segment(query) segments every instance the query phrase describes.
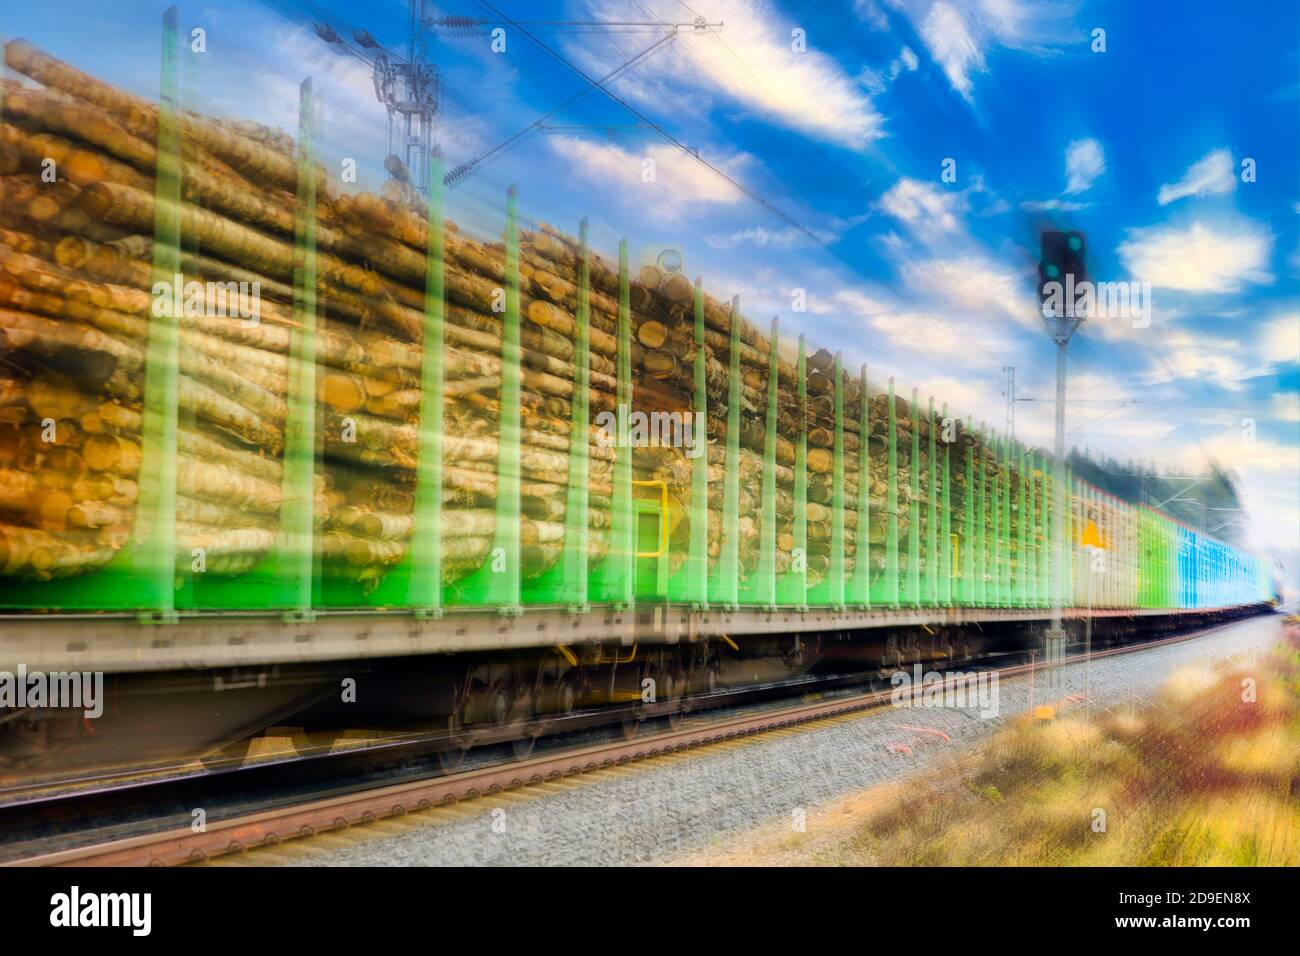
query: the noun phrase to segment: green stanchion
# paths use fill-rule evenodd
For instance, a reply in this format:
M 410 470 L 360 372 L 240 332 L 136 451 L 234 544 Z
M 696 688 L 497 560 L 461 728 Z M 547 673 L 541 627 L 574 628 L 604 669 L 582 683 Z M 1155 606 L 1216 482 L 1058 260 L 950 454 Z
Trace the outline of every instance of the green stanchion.
M 1056 479 L 1054 458 L 1046 453 L 1043 457 L 1044 472 L 1040 488 L 1040 505 L 1044 512 L 1043 535 L 1043 558 L 1039 569 L 1042 591 L 1045 604 L 1050 607 L 1053 603 L 1054 519 L 1053 488 Z
M 998 539 L 1001 512 L 998 496 L 996 438 L 991 430 L 986 430 L 986 439 L 988 443 L 987 456 L 984 462 L 986 470 L 985 481 L 986 506 L 987 511 L 986 522 L 986 601 L 988 606 L 995 607 L 999 605 L 999 587 L 1000 579 L 998 571 L 999 554 Z
M 551 603 L 563 605 L 576 614 L 589 609 L 590 570 L 589 565 L 589 533 L 590 365 L 590 252 L 588 242 L 588 220 L 584 217 L 579 223 L 578 300 L 575 318 L 574 384 L 571 414 L 563 556 L 559 563 L 537 578 L 523 584 L 523 600 L 527 603 Z M 660 520 L 667 521 L 668 515 L 662 515 Z
M 1019 471 L 1017 483 L 1018 500 L 1017 511 L 1018 544 L 1017 561 L 1017 605 L 1023 608 L 1029 606 L 1030 598 L 1028 585 L 1029 549 L 1028 537 L 1029 517 L 1026 508 L 1027 497 L 1026 492 L 1028 473 L 1026 462 L 1026 451 L 1022 445 L 1018 445 L 1018 465 Z
M 1041 515 L 1038 510 L 1037 481 L 1038 455 L 1030 449 L 1027 453 L 1026 475 L 1027 501 L 1026 505 L 1028 530 L 1027 577 L 1026 586 L 1028 604 L 1033 607 L 1040 607 L 1042 603 L 1038 590 L 1038 569 L 1039 554 L 1038 531 L 1041 527 Z
M 1154 539 L 1153 546 L 1155 551 L 1156 571 L 1156 587 L 1153 606 L 1161 607 L 1168 606 L 1171 594 L 1169 563 L 1167 549 L 1169 533 L 1158 515 L 1153 514 L 1151 533 Z
M 1002 596 L 1004 606 L 1015 606 L 1015 563 L 1017 556 L 1015 550 L 1015 529 L 1013 525 L 1013 506 L 1017 477 L 1014 470 L 1012 443 L 1009 436 L 1004 435 L 1001 440 L 1003 485 L 1002 492 L 1003 517 L 1002 526 L 1004 559 L 1002 568 L 1003 574 Z
M 1014 589 L 1016 573 L 1015 533 L 1013 507 L 1015 492 L 1016 477 L 1013 466 L 1013 457 L 1012 444 L 1008 436 L 1002 435 L 1000 442 L 1002 462 L 1001 472 L 1003 479 L 1001 498 L 1003 513 L 1001 528 L 1004 559 L 1002 566 L 1003 581 L 1001 589 L 1003 606 L 1015 607 L 1015 596 Z
M 605 559 L 596 570 L 589 594 L 593 601 L 612 604 L 620 608 L 629 608 L 634 604 L 636 538 L 635 509 L 632 492 L 632 450 L 629 442 L 620 440 L 616 449 L 609 549 Z M 627 421 L 632 407 L 630 288 L 627 239 L 622 239 L 619 245 L 619 309 L 617 331 L 617 421 Z
M 988 458 L 985 463 L 987 469 L 986 478 L 986 507 L 988 511 L 986 530 L 987 563 L 986 572 L 987 602 L 989 606 L 996 607 L 1000 605 L 1000 535 L 1001 513 L 999 493 L 996 435 L 991 431 L 986 432 L 988 443 Z
M 134 538 L 134 570 L 145 593 L 141 595 L 146 618 L 162 621 L 175 620 L 174 587 L 176 560 L 176 505 L 179 362 L 179 320 L 182 304 L 175 301 L 170 315 L 152 318 L 148 337 L 141 436 L 141 461 Z M 178 51 L 177 8 L 173 6 L 164 13 L 160 101 L 158 125 L 153 267 L 154 282 L 171 283 L 180 272 L 182 155 L 180 145 L 177 63 Z M 156 471 L 147 467 L 152 462 Z
M 1071 469 L 1067 464 L 1065 471 L 1064 493 L 1065 497 L 1065 522 L 1062 532 L 1066 555 L 1066 573 L 1063 585 L 1062 601 L 1064 606 L 1074 606 L 1074 594 L 1077 577 L 1075 543 L 1077 539 L 1074 513 L 1076 503 L 1079 497 Z
M 975 572 L 978 543 L 978 536 L 975 525 L 975 512 L 976 490 L 974 463 L 976 447 L 973 443 L 965 448 L 965 478 L 962 546 L 959 558 L 961 570 L 961 578 L 960 603 L 968 606 L 976 604 Z M 966 429 L 973 434 L 973 421 L 968 419 Z
M 1012 555 L 1010 520 L 1010 499 L 1012 480 L 1009 459 L 1007 436 L 1001 435 L 994 440 L 999 462 L 998 473 L 998 502 L 999 512 L 997 545 L 999 557 L 998 567 L 999 579 L 998 588 L 999 606 L 1008 607 L 1013 603 L 1010 591 Z
M 520 529 L 521 513 L 521 383 L 519 239 L 516 187 L 508 188 L 505 260 L 505 313 L 503 317 L 496 505 L 493 544 L 485 563 L 464 580 L 448 587 L 445 599 L 448 605 L 496 608 L 501 614 L 510 615 L 521 613 L 521 583 L 522 579 Z
M 429 160 L 426 185 L 426 279 L 421 372 L 421 391 L 413 531 L 410 548 L 402 560 L 365 599 L 369 605 L 411 608 L 416 617 L 434 619 L 442 616 L 443 604 L 442 545 L 444 339 L 445 297 L 444 203 L 441 154 L 434 150 Z
M 988 468 L 985 425 L 982 421 L 979 429 L 976 445 L 978 450 L 979 464 L 977 507 L 978 558 L 976 568 L 976 603 L 980 606 L 989 606 L 991 597 L 989 575 Z
M 176 529 L 178 393 L 179 385 L 179 320 L 184 304 L 177 300 L 170 311 L 160 316 L 150 314 L 142 377 L 141 458 L 134 526 L 126 544 L 100 571 L 72 579 L 38 581 L 13 578 L 0 581 L 0 607 L 138 611 L 142 623 L 173 623 L 176 619 L 176 582 L 178 557 L 188 564 L 191 556 L 177 554 Z M 160 99 L 157 120 L 155 199 L 152 281 L 171 287 L 181 270 L 181 184 L 183 168 L 178 121 L 180 82 L 178 74 L 178 13 L 174 5 L 163 12 L 161 28 Z
M 913 387 L 910 405 L 911 445 L 909 464 L 910 479 L 909 484 L 910 495 L 909 510 L 908 550 L 905 603 L 915 607 L 920 605 L 920 489 L 919 485 L 920 465 L 920 449 L 918 411 L 918 389 Z
M 841 353 L 836 352 L 834 366 L 834 408 L 835 414 L 832 534 L 831 566 L 828 577 L 830 605 L 838 609 L 845 609 L 846 564 L 845 557 L 845 513 L 846 509 L 845 486 L 844 411 L 844 372 Z
M 883 602 L 892 608 L 898 608 L 900 604 L 899 529 L 898 475 L 895 380 L 890 377 L 888 393 L 887 504 L 886 563 Z
M 694 420 L 701 425 L 692 432 L 697 456 L 692 459 L 691 478 L 690 532 L 687 557 L 682 567 L 669 581 L 670 600 L 689 604 L 696 609 L 705 609 L 708 605 L 708 455 L 706 359 L 707 355 L 704 326 L 704 296 L 701 279 L 696 278 L 694 292 L 694 342 L 695 346 L 693 388 L 693 402 Z
M 809 603 L 842 609 L 845 605 L 844 501 L 843 381 L 842 356 L 836 353 L 833 370 L 834 431 L 833 446 L 831 542 L 828 571 L 824 579 L 810 590 Z
M 776 459 L 778 400 L 779 327 L 778 319 L 774 317 L 771 324 L 769 364 L 762 481 L 761 486 L 761 518 L 758 565 L 740 590 L 745 603 L 774 609 L 776 601 Z
M 1054 550 L 1054 532 L 1055 516 L 1052 492 L 1055 482 L 1055 458 L 1044 455 L 1044 477 L 1041 483 L 1041 506 L 1043 514 L 1043 559 L 1039 564 L 1040 586 L 1045 606 L 1052 606 L 1055 591 L 1053 574 Z
M 777 599 L 780 604 L 805 609 L 808 605 L 807 566 L 808 562 L 807 511 L 807 428 L 807 377 L 805 336 L 800 334 L 797 370 L 798 384 L 798 419 L 801 425 L 795 447 L 793 498 L 793 546 L 791 568 L 778 580 Z
M 864 362 L 860 370 L 860 391 L 857 512 L 855 565 L 847 601 L 866 609 L 870 608 L 872 601 L 870 581 L 871 565 L 870 528 L 870 492 L 871 474 L 869 450 L 870 422 L 870 403 L 868 391 L 867 366 Z
M 934 410 L 934 397 L 930 396 L 927 415 L 929 437 L 928 442 L 928 464 L 927 468 L 928 488 L 927 500 L 925 578 L 924 595 L 925 603 L 931 606 L 939 604 L 939 589 L 938 582 L 940 574 L 938 526 L 936 425 Z
M 951 441 L 945 440 L 943 444 L 941 526 L 940 531 L 941 547 L 939 602 L 945 606 L 953 606 L 954 573 L 952 553 L 951 502 Z M 950 420 L 947 402 L 942 407 L 942 426 L 945 430 L 955 425 Z
M 729 374 L 723 508 L 720 554 L 716 574 L 710 586 L 710 601 L 734 610 L 738 603 L 739 553 L 739 474 L 740 466 L 739 435 L 741 394 L 740 363 L 740 308 L 738 295 L 733 297 L 730 319 L 729 358 Z
M 1009 441 L 1004 434 L 997 438 L 997 446 L 999 458 L 999 506 L 1000 510 L 998 547 L 1001 558 L 999 565 L 999 584 L 1000 606 L 1009 607 L 1014 604 L 1012 590 L 1014 553 L 1010 503 L 1013 490 L 1014 478 L 1010 465 Z
M 314 163 L 315 129 L 312 83 L 305 79 L 300 88 L 299 160 L 297 170 L 296 234 L 294 276 L 294 316 L 298 326 L 291 337 L 289 390 L 290 414 L 285 427 L 285 443 L 282 476 L 284 495 L 281 511 L 274 579 L 279 587 L 278 603 L 289 617 L 304 619 L 312 617 L 315 577 L 314 517 L 315 513 L 316 371 L 317 276 L 316 249 L 316 179 Z
M 1009 607 L 1014 604 L 1011 586 L 1013 579 L 1013 537 L 1010 506 L 1014 480 L 1011 470 L 1007 439 L 1004 435 L 995 437 L 995 447 L 998 460 L 998 528 L 997 547 L 1000 558 L 998 565 L 998 580 L 999 606 Z

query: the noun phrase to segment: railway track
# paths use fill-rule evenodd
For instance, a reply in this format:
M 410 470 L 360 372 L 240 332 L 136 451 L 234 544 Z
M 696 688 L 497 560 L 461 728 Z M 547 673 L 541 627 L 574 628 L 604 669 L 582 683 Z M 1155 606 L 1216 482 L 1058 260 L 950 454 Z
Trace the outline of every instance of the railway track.
M 189 827 L 167 829 L 26 856 L 12 862 L 32 866 L 165 866 L 199 862 L 327 833 L 506 791 L 530 787 L 570 777 L 872 709 L 889 702 L 892 690 L 875 687 L 831 700 L 818 700 L 758 713 L 739 714 L 628 740 L 618 739 L 538 755 L 522 761 L 498 763 L 436 777 L 385 784 L 316 798 L 280 807 L 239 814 L 213 822 L 197 832 Z M 1232 622 L 1193 632 L 1094 652 L 1093 659 L 1132 654 L 1204 637 L 1231 626 Z M 1001 679 L 1034 672 L 1042 667 L 1032 660 L 995 668 Z

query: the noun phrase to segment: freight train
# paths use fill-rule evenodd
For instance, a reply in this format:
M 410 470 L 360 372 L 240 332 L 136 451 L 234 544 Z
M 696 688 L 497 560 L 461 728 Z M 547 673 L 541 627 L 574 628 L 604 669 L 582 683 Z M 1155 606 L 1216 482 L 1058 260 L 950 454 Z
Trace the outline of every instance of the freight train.
M 440 163 L 432 162 L 427 201 L 400 190 L 346 193 L 314 152 L 312 87 L 303 83 L 299 136 L 145 101 L 18 39 L 7 45 L 0 153 L 0 569 L 0 666 L 165 675 L 170 692 L 221 691 L 208 742 L 226 743 L 313 704 L 359 662 L 386 681 L 380 711 L 439 714 L 454 735 L 480 725 L 525 724 L 597 703 L 638 702 L 648 681 L 663 702 L 727 684 L 802 673 L 845 642 L 881 667 L 978 655 L 1003 625 L 1025 641 L 1058 602 L 1069 619 L 1196 621 L 1263 608 L 1272 596 L 1266 562 L 1150 509 L 1105 496 L 1035 450 L 844 365 L 842 357 L 756 326 L 662 259 L 633 271 L 625 241 L 612 265 L 590 250 L 585 220 L 575 235 L 521 220 L 513 188 L 507 197 L 502 241 L 476 241 L 444 216 Z M 50 723 L 31 713 L 2 726 L 48 737 Z M 174 58 L 163 57 L 163 89 L 175 94 Z M 1052 574 L 1058 543 L 1067 566 Z

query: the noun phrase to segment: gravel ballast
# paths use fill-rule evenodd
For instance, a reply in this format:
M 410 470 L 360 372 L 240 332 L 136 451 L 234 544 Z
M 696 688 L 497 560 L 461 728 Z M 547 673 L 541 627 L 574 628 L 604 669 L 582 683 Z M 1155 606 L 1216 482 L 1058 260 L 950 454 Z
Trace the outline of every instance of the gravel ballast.
M 486 797 L 452 815 L 433 811 L 404 818 L 399 836 L 377 830 L 372 838 L 347 839 L 345 846 L 311 848 L 296 863 L 308 865 L 631 865 L 660 863 L 721 841 L 727 835 L 814 808 L 821 803 L 925 769 L 981 739 L 1029 709 L 1031 682 L 1026 675 L 998 681 L 997 714 L 984 717 L 975 709 L 885 707 L 856 715 L 576 778 L 576 785 L 551 786 Z M 1240 621 L 1190 641 L 1094 660 L 1089 671 L 1093 707 L 1138 706 L 1176 670 L 1196 662 L 1266 651 L 1277 635 L 1280 617 L 1267 615 Z M 1064 696 L 1083 694 L 1085 666 L 1075 663 L 1066 667 Z M 1043 674 L 1034 680 L 1034 703 L 1044 703 Z

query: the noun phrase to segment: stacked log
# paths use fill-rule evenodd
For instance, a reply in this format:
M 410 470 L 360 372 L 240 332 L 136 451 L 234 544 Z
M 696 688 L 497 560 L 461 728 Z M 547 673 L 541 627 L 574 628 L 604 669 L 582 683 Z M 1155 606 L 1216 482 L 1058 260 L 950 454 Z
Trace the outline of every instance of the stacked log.
M 182 229 L 180 286 L 188 291 L 179 319 L 177 567 L 182 574 L 203 551 L 207 574 L 239 574 L 255 567 L 276 543 L 284 501 L 281 480 L 293 367 L 296 198 L 301 167 L 316 186 L 316 529 L 325 574 L 370 589 L 405 558 L 415 527 L 416 470 L 420 454 L 428 227 L 423 212 L 392 195 L 342 193 L 319 166 L 301 164 L 291 138 L 262 126 L 181 112 L 178 120 L 184 169 L 178 209 L 156 208 L 158 109 L 16 39 L 5 47 L 6 64 L 30 82 L 0 85 L 0 335 L 6 361 L 0 377 L 0 574 L 51 579 L 101 568 L 122 548 L 134 524 L 143 457 L 143 380 L 150 322 L 157 306 L 152 236 L 158 212 L 175 212 Z M 760 562 L 769 337 L 713 296 L 704 296 L 704 343 L 694 341 L 694 285 L 682 275 L 646 266 L 629 282 L 632 406 L 617 408 L 619 272 L 597 254 L 590 258 L 589 513 L 585 545 L 593 567 L 608 555 L 616 456 L 599 414 L 657 416 L 676 427 L 668 445 L 640 441 L 632 456 L 634 478 L 668 485 L 671 572 L 684 560 L 690 525 L 692 456 L 681 438 L 707 444 L 709 562 L 715 568 L 722 551 L 733 318 L 738 360 L 740 519 L 735 526 L 743 580 Z M 444 232 L 445 271 L 442 531 L 444 579 L 454 583 L 484 565 L 496 531 L 506 245 L 468 237 L 449 221 Z M 526 576 L 538 576 L 560 561 L 564 545 L 578 330 L 580 245 L 576 239 L 541 223 L 521 233 L 520 535 Z M 898 529 L 901 567 L 928 560 L 929 422 L 920 421 L 921 459 L 911 461 L 911 405 L 897 397 L 898 513 L 887 509 L 887 398 L 873 387 L 868 421 L 861 420 L 861 385 L 846 371 L 843 389 L 844 571 L 851 574 L 871 544 L 871 579 L 879 584 L 890 527 Z M 815 584 L 832 568 L 835 357 L 820 349 L 807 357 L 807 408 L 798 405 L 798 369 L 784 354 L 777 360 L 776 570 L 792 566 L 795 447 L 807 437 L 809 580 Z M 951 526 L 963 535 L 966 455 L 982 455 L 991 475 L 1001 467 L 962 427 L 952 448 Z M 708 408 L 702 434 L 682 429 L 694 409 L 694 361 L 703 350 Z M 257 321 L 231 312 L 223 294 L 242 283 L 259 288 Z M 913 468 L 919 477 L 921 553 L 908 555 Z M 860 483 L 869 484 L 870 520 L 858 520 Z M 870 477 L 858 468 L 863 442 L 868 450 Z
M 101 567 L 121 548 L 133 524 L 141 463 L 143 376 L 153 296 L 157 108 L 80 72 L 20 40 L 6 46 L 6 63 L 42 86 L 5 85 L 0 141 L 3 208 L 0 238 L 0 331 L 7 359 L 3 430 L 3 564 L 6 574 L 47 578 Z M 180 287 L 197 280 L 200 299 L 180 317 L 177 568 L 188 568 L 196 548 L 205 554 L 207 573 L 240 573 L 254 566 L 275 543 L 282 500 L 281 478 L 293 328 L 294 208 L 298 169 L 292 142 L 250 123 L 233 124 L 187 113 L 180 118 L 184 172 L 179 213 L 184 241 Z M 325 572 L 370 586 L 402 559 L 413 531 L 424 328 L 425 222 L 372 195 L 336 195 L 319 167 L 310 170 L 317 179 L 319 464 L 315 507 Z M 477 569 L 490 549 L 494 530 L 502 323 L 493 298 L 504 279 L 503 246 L 465 239 L 449 223 L 447 237 L 443 556 L 449 582 Z M 556 562 L 563 530 L 570 404 L 574 396 L 572 335 L 556 334 L 554 317 L 523 329 L 521 482 L 525 573 L 537 574 Z M 609 519 L 613 451 L 592 445 L 589 554 L 600 561 Z M 606 316 L 593 329 L 592 408 L 613 408 L 613 349 Z M 213 310 L 211 282 L 260 284 L 258 321 Z M 51 160 L 55 182 L 40 178 Z M 525 307 L 535 297 L 525 280 Z

